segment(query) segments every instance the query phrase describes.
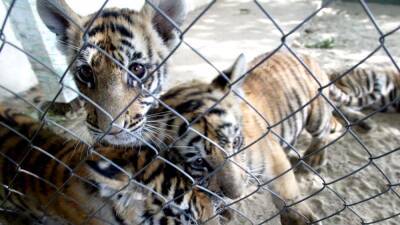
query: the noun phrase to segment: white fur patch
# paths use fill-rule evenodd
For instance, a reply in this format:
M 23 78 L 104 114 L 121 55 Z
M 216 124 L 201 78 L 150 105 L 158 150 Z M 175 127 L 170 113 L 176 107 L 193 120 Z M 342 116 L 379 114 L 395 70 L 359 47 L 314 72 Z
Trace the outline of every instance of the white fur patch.
M 111 165 L 111 163 L 106 161 L 100 161 L 102 162 L 98 162 L 98 166 L 101 170 L 105 170 L 109 168 Z

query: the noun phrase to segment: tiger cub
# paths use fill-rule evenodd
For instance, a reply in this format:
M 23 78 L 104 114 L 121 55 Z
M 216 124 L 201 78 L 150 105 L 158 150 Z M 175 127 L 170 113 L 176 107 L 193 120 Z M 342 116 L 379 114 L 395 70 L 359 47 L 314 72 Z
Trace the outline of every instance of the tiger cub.
M 338 79 L 335 83 L 346 95 L 339 94 L 331 96 L 333 98 L 349 118 L 350 120 L 357 121 L 364 119 L 365 115 L 359 110 L 366 109 L 378 110 L 384 112 L 400 112 L 400 72 L 394 68 L 384 67 L 378 67 L 374 68 L 355 68 L 343 77 L 339 78 L 344 72 L 335 72 L 330 75 L 332 80 Z M 361 121 L 359 125 L 367 129 L 371 129 L 373 125 L 365 121 Z
M 49 218 L 53 221 L 64 224 L 89 224 L 93 225 L 114 224 L 126 225 L 131 224 L 143 224 L 147 225 L 160 224 L 195 224 L 206 221 L 215 214 L 214 204 L 210 197 L 204 192 L 193 186 L 192 182 L 175 168 L 157 157 L 153 151 L 143 146 L 139 152 L 134 149 L 125 150 L 99 146 L 91 147 L 80 145 L 75 141 L 68 141 L 64 138 L 43 127 L 36 121 L 25 115 L 13 112 L 9 109 L 0 107 L 0 165 L 1 177 L 0 200 L 2 210 L 16 210 L 22 214 L 30 212 L 28 216 L 34 220 Z M 214 219 L 206 223 L 214 225 L 220 224 L 218 220 Z M 144 186 L 148 187 L 152 192 L 147 190 Z
M 182 164 L 184 170 L 201 184 L 221 195 L 233 199 L 244 196 L 246 192 L 250 193 L 248 183 L 260 179 L 265 182 L 275 178 L 270 184 L 272 190 L 287 202 L 295 201 L 300 195 L 300 191 L 289 161 L 280 143 L 270 134 L 263 136 L 267 130 L 264 123 L 238 95 L 253 102 L 249 95 L 250 81 L 239 82 L 233 86 L 228 82 L 224 76 L 233 81 L 245 73 L 245 61 L 244 56 L 240 56 L 231 68 L 225 71 L 210 83 L 196 82 L 174 88 L 160 99 L 166 104 L 154 111 L 154 120 L 148 122 L 158 129 L 151 136 L 157 146 L 163 146 L 169 150 L 164 153 L 174 162 Z M 309 221 L 315 221 L 315 217 L 305 201 L 297 204 L 289 210 L 285 210 L 281 215 L 282 224 L 287 225 L 305 224 Z M 277 106 L 269 101 L 262 101 L 273 113 Z M 281 209 L 283 206 L 281 201 L 275 201 L 276 206 Z M 303 115 L 307 114 L 311 107 L 307 107 Z M 258 95 L 264 92 L 254 89 Z M 270 84 L 262 83 L 264 88 Z M 264 98 L 258 100 L 269 100 Z M 301 98 L 306 99 L 307 95 Z
M 85 100 L 85 106 L 87 115 L 86 124 L 93 140 L 103 137 L 101 141 L 109 144 L 130 146 L 139 144 L 136 136 L 140 133 L 145 123 L 148 110 L 155 105 L 165 86 L 168 73 L 168 61 L 164 63 L 170 53 L 177 47 L 178 35 L 174 25 L 163 16 L 167 16 L 178 25 L 182 24 L 186 16 L 185 0 L 147 0 L 143 9 L 139 12 L 124 8 L 105 8 L 102 12 L 86 16 L 79 15 L 72 10 L 64 0 L 37 0 L 38 13 L 45 24 L 57 37 L 58 45 L 71 65 L 70 70 L 73 74 L 81 97 Z M 152 7 L 157 7 L 163 14 L 157 11 Z
M 249 68 L 257 67 L 249 72 L 244 81 L 243 87 L 246 98 L 260 114 L 263 118 L 253 113 L 253 117 L 257 117 L 261 126 L 265 130 L 269 127 L 272 132 L 281 137 L 279 141 L 287 150 L 289 146 L 293 146 L 298 138 L 301 131 L 305 128 L 312 136 L 311 143 L 304 154 L 304 161 L 314 167 L 320 166 L 324 163 L 326 151 L 317 151 L 324 147 L 343 128 L 332 113 L 333 109 L 322 95 L 329 99 L 329 92 L 339 90 L 333 85 L 328 88 L 321 89 L 319 87 L 329 83 L 329 78 L 320 67 L 316 61 L 310 57 L 302 54 L 300 57 L 304 65 L 294 56 L 289 53 L 278 52 L 269 57 L 268 54 L 261 55 L 253 60 L 249 64 Z M 314 80 L 313 75 L 318 80 Z

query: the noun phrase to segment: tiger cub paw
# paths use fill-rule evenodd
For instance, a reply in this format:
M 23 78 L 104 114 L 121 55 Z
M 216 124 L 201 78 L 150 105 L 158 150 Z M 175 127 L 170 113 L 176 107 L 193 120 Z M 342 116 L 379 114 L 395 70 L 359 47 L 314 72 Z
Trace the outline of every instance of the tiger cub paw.
M 356 131 L 357 131 L 364 134 L 369 132 L 377 127 L 377 125 L 369 119 L 361 121 L 360 121 L 356 123 L 356 127 L 355 125 Z
M 306 204 L 302 204 L 302 209 L 296 209 L 298 208 L 293 209 L 292 207 L 290 208 L 284 209 L 280 215 L 281 219 L 281 224 L 284 225 L 306 225 L 310 224 L 317 225 L 322 225 L 322 223 L 320 222 L 313 222 L 318 220 L 317 219 L 310 209 Z
M 314 169 L 319 169 L 325 165 L 327 161 L 326 160 L 326 155 L 325 150 L 323 150 L 319 152 L 312 155 L 311 155 L 305 159 L 304 160 L 305 164 L 306 163 Z

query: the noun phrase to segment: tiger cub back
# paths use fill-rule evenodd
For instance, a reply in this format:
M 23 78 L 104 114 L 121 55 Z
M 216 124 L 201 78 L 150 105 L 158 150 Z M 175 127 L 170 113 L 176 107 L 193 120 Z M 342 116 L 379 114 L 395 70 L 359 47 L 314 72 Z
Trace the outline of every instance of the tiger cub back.
M 35 220 L 46 218 L 51 218 L 61 223 L 98 225 L 103 224 L 195 224 L 199 221 L 207 221 L 215 212 L 213 203 L 208 195 L 193 186 L 192 182 L 174 167 L 157 158 L 153 151 L 144 147 L 139 151 L 135 149 L 121 149 L 99 146 L 89 147 L 57 135 L 29 117 L 6 108 L 0 107 L 0 179 L 2 186 L 0 190 L 0 197 L 2 204 L 2 208 L 23 213 L 29 213 L 29 217 Z M 215 219 L 207 223 L 217 225 L 219 221 Z M 170 205 L 164 205 L 168 200 Z M 144 186 L 150 187 L 149 191 Z
M 279 141 L 284 148 L 288 149 L 295 144 L 302 130 L 306 129 L 311 134 L 312 138 L 311 144 L 306 150 L 304 154 L 306 163 L 316 168 L 322 165 L 325 160 L 325 151 L 316 151 L 321 149 L 333 138 L 332 131 L 338 132 L 342 129 L 334 130 L 331 127 L 337 127 L 336 119 L 332 115 L 333 108 L 329 104 L 329 93 L 334 86 L 322 88 L 325 85 L 329 83 L 329 78 L 314 59 L 306 55 L 301 55 L 299 59 L 289 53 L 282 52 L 278 52 L 264 60 L 269 54 L 263 54 L 251 61 L 249 68 L 258 66 L 248 74 L 244 81 L 243 88 L 247 99 L 259 112 L 263 119 L 256 115 L 267 131 L 268 127 L 281 137 Z M 302 60 L 303 64 L 299 60 Z

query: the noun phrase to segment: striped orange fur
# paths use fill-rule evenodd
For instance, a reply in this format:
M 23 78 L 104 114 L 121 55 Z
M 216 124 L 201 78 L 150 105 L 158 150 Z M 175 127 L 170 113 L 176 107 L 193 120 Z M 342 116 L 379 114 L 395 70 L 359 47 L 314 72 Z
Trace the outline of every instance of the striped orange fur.
M 40 124 L 29 117 L 0 106 L 0 181 L 2 185 L 0 189 L 1 208 L 27 213 L 34 219 L 49 218 L 62 223 L 99 225 L 108 224 L 157 224 L 161 223 L 176 224 L 194 224 L 198 221 L 205 221 L 215 214 L 213 202 L 207 194 L 192 186 L 191 181 L 175 168 L 157 158 L 153 151 L 144 147 L 139 152 L 135 149 L 119 149 L 99 146 L 95 146 L 92 153 L 86 145 L 80 145 L 74 140 L 69 141 L 46 128 L 41 128 Z M 135 181 L 145 185 L 160 195 L 153 194 L 135 183 Z M 220 222 L 215 219 L 207 223 L 216 225 Z M 170 205 L 165 205 L 165 201 L 171 200 Z

